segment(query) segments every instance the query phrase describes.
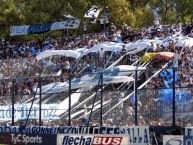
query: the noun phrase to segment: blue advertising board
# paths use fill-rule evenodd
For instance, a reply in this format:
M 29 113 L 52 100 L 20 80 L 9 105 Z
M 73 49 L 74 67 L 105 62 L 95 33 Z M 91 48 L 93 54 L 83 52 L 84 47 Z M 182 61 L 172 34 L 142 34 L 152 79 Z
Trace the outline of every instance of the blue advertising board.
M 0 134 L 0 145 L 56 145 L 56 135 L 42 134 Z

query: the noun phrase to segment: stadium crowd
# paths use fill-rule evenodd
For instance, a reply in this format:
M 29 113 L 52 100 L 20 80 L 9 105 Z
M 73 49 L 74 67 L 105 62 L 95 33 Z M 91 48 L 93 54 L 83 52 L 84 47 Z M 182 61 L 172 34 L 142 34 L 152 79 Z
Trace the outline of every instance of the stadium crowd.
M 3 38 L 0 39 L 0 59 L 1 63 L 0 70 L 0 105 L 6 105 L 11 104 L 11 97 L 14 88 L 14 93 L 16 96 L 16 102 L 25 102 L 32 97 L 34 90 L 34 86 L 37 86 L 38 80 L 40 75 L 46 77 L 50 76 L 49 79 L 42 79 L 43 84 L 47 84 L 54 81 L 56 79 L 60 78 L 61 81 L 68 77 L 69 70 L 75 72 L 73 73 L 86 74 L 96 72 L 101 65 L 100 62 L 100 54 L 93 53 L 85 56 L 79 60 L 77 65 L 75 59 L 63 57 L 53 57 L 52 61 L 47 58 L 40 61 L 36 61 L 36 55 L 46 50 L 75 50 L 79 48 L 86 48 L 88 49 L 97 44 L 109 41 L 129 43 L 141 39 L 165 38 L 167 37 L 171 38 L 175 34 L 182 34 L 193 38 L 193 23 L 189 23 L 184 25 L 180 24 L 177 24 L 165 26 L 153 26 L 148 28 L 144 28 L 136 30 L 131 28 L 124 24 L 122 30 L 117 29 L 113 23 L 106 32 L 85 34 L 75 37 L 66 37 L 66 36 L 58 38 L 54 37 L 45 38 L 37 40 L 24 41 L 16 42 L 7 40 Z M 155 50 L 150 48 L 147 52 L 163 52 L 161 51 L 174 52 L 177 56 L 170 65 L 175 63 L 177 67 L 178 65 L 177 72 L 181 81 L 176 82 L 176 87 L 188 87 L 193 85 L 193 78 L 192 80 L 193 72 L 192 68 L 193 66 L 193 59 L 192 55 L 193 47 L 178 48 L 172 40 L 167 47 L 157 45 Z M 158 112 L 165 107 L 154 101 L 155 94 L 147 95 L 149 93 L 145 93 L 145 98 L 139 101 L 139 125 L 171 125 L 171 118 L 166 119 Z M 111 126 L 115 125 L 124 126 L 129 126 L 134 124 L 134 104 L 127 100 L 126 102 L 117 107 L 108 117 L 104 118 L 104 125 Z M 139 76 L 139 84 L 141 84 L 160 68 L 165 63 L 154 61 L 148 66 L 148 71 Z M 106 51 L 103 57 L 105 66 L 109 66 L 111 64 L 121 56 L 127 53 L 124 48 L 121 52 L 113 53 L 113 58 L 111 53 L 107 52 Z M 163 88 L 165 87 L 163 78 L 158 75 L 145 85 L 145 89 L 152 89 Z M 119 65 L 123 64 L 131 65 L 136 59 L 140 59 L 145 52 L 132 55 L 127 55 L 119 63 Z M 110 100 L 114 103 L 119 103 L 119 96 L 116 92 L 107 93 L 105 99 Z M 67 125 L 68 120 L 62 119 L 61 120 L 44 122 L 42 123 L 47 126 L 58 125 Z M 178 125 L 182 125 L 193 124 L 193 119 L 189 118 L 185 119 L 180 118 L 176 121 Z M 80 120 L 72 120 L 72 126 L 79 126 L 84 125 L 86 119 Z M 95 126 L 99 126 L 98 119 L 92 121 L 91 125 Z M 37 125 L 37 122 L 32 120 L 28 125 Z M 59 76 L 55 75 L 61 70 L 63 71 Z M 113 95 L 117 95 L 117 97 L 112 98 Z M 190 88 L 191 94 L 193 92 Z M 168 87 L 172 87 L 172 83 L 171 85 Z

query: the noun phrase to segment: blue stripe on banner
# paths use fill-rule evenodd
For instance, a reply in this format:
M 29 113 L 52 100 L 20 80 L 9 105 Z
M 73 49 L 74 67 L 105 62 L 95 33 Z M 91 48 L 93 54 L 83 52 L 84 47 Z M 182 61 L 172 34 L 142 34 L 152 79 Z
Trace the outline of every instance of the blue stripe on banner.
M 48 22 L 50 23 L 42 24 L 30 25 L 29 29 L 28 30 L 28 34 L 38 34 L 47 32 L 51 30 L 51 25 L 52 27 L 53 22 Z

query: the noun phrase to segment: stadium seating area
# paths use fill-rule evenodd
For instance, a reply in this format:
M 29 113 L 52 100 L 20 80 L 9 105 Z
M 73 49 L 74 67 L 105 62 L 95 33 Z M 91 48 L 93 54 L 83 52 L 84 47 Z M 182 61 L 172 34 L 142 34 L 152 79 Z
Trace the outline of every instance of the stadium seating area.
M 0 59 L 1 63 L 0 70 L 0 105 L 10 105 L 12 102 L 13 88 L 16 103 L 31 103 L 37 87 L 41 76 L 41 85 L 44 86 L 54 82 L 67 82 L 70 74 L 72 79 L 100 72 L 102 68 L 109 68 L 121 65 L 130 65 L 138 67 L 145 67 L 147 70 L 139 70 L 137 74 L 138 76 L 137 84 L 138 88 L 138 125 L 154 125 L 166 126 L 172 124 L 172 90 L 175 86 L 176 94 L 176 113 L 177 117 L 176 124 L 180 126 L 189 125 L 193 125 L 193 119 L 186 113 L 192 113 L 193 81 L 193 59 L 192 55 L 193 47 L 193 32 L 186 29 L 189 24 L 185 25 L 177 24 L 178 25 L 143 28 L 139 30 L 118 30 L 111 26 L 107 31 L 93 34 L 86 34 L 75 37 L 63 37 L 57 38 L 53 37 L 36 40 L 24 41 L 16 42 L 7 40 L 3 38 L 0 39 Z M 103 110 L 104 114 L 104 126 L 110 126 L 116 125 L 123 126 L 131 126 L 135 123 L 134 86 L 134 82 L 124 82 L 122 83 L 110 83 L 104 85 L 103 94 L 104 105 Z M 82 105 L 81 103 L 100 90 L 100 85 L 94 85 L 93 87 L 87 88 L 85 93 L 81 89 L 81 87 L 72 89 L 76 94 L 81 93 L 82 95 L 76 104 L 72 108 L 72 126 L 79 126 L 85 125 L 89 116 L 94 97 Z M 37 55 L 49 50 L 73 50 L 81 53 L 81 57 L 77 59 L 65 56 L 50 56 L 37 61 Z M 68 91 L 53 94 L 45 94 L 43 103 L 47 104 L 52 103 L 61 104 L 68 96 Z M 68 125 L 68 110 L 64 110 L 59 120 L 44 121 L 43 125 L 49 126 Z M 100 101 L 100 93 L 97 94 L 95 108 L 90 126 L 99 126 L 99 106 L 97 109 L 97 101 Z M 107 51 L 100 50 L 105 42 L 112 47 L 123 47 L 120 51 L 111 50 Z M 127 76 L 135 77 L 135 72 L 132 69 Z M 30 120 L 29 125 L 37 125 L 37 120 Z M 2 122 L 0 123 L 10 125 L 10 121 Z M 92 48 L 99 45 L 99 50 Z M 175 65 L 175 74 L 172 72 Z M 85 52 L 91 50 L 90 54 Z M 17 123 L 21 123 L 19 120 Z

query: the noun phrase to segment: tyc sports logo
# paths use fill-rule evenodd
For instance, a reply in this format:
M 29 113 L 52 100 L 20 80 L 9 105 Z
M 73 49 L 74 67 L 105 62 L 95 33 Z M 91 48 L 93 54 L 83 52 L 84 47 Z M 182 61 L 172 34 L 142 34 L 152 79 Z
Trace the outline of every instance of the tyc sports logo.
M 24 134 L 18 134 L 14 135 L 16 134 L 11 134 L 11 140 L 13 144 L 19 144 L 17 143 L 21 144 L 22 144 L 22 143 L 26 145 L 29 144 L 36 144 L 34 145 L 38 144 L 41 144 L 42 142 L 42 137 L 37 136 L 39 135 L 35 136 L 28 136 Z
M 100 136 L 64 136 L 63 139 L 62 145 L 121 145 L 121 144 L 123 137 L 108 137 L 102 136 L 104 137 Z

